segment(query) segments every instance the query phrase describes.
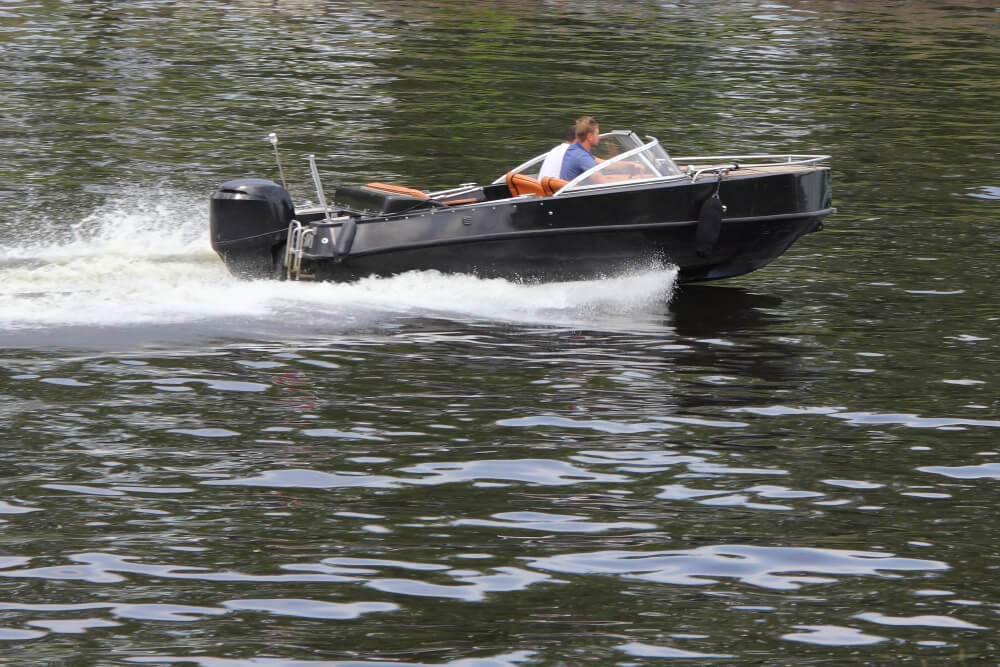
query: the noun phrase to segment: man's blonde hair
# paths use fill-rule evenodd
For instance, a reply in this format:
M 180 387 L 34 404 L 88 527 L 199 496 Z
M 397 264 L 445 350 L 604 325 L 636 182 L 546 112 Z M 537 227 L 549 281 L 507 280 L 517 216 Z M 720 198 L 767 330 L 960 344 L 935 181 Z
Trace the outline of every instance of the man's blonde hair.
M 578 118 L 575 123 L 575 133 L 577 141 L 581 141 L 584 139 L 592 132 L 599 128 L 598 122 L 593 117 L 585 116 L 584 117 Z

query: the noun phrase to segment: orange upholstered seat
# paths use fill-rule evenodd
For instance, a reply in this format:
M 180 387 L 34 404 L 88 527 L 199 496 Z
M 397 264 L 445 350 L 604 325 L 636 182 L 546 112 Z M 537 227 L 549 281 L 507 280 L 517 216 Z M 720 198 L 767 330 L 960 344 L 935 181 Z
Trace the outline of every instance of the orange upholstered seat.
M 538 196 L 544 196 L 542 185 L 538 179 L 520 173 L 508 172 L 506 175 L 506 182 L 511 196 L 529 195 Z
M 541 185 L 544 195 L 550 196 L 567 184 L 569 181 L 556 177 L 543 177 L 541 180 Z

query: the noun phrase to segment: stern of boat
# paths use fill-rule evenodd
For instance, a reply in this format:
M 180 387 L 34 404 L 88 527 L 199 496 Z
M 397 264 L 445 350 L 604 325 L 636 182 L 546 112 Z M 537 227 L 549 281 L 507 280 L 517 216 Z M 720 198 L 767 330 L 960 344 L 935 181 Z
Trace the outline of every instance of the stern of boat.
M 233 274 L 245 278 L 257 278 L 272 277 L 279 268 L 289 226 L 296 212 L 288 192 L 279 184 L 263 179 L 239 179 L 222 184 L 212 196 L 210 208 L 210 237 L 212 247 Z

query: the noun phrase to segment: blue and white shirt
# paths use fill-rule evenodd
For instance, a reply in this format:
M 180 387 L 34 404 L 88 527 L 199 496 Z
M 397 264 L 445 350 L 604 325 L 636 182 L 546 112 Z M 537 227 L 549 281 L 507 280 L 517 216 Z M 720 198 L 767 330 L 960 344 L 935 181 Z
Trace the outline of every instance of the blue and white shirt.
M 539 178 L 548 177 L 559 177 L 561 172 L 562 164 L 565 153 L 571 144 L 563 142 L 550 150 L 543 163 L 539 173 Z
M 596 160 L 592 154 L 578 142 L 569 146 L 564 156 L 560 173 L 560 178 L 567 180 L 571 180 L 581 174 L 593 167 L 597 164 Z

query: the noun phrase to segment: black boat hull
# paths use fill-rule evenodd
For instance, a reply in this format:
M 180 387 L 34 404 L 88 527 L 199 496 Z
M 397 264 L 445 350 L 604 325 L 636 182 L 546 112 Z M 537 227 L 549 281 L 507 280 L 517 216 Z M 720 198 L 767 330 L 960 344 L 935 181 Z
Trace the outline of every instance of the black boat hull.
M 502 198 L 458 206 L 439 206 L 388 215 L 362 215 L 346 210 L 354 230 L 351 248 L 336 250 L 342 222 L 323 223 L 318 215 L 299 211 L 295 217 L 316 231 L 310 246 L 303 249 L 300 275 L 321 280 L 348 281 L 371 275 L 392 275 L 413 270 L 431 270 L 528 281 L 555 281 L 598 278 L 659 265 L 677 265 L 681 283 L 729 278 L 760 269 L 781 255 L 801 236 L 821 228 L 824 217 L 831 213 L 831 174 L 825 166 L 788 169 L 752 169 L 731 171 L 721 181 L 712 173 L 692 182 L 689 178 L 543 197 Z M 287 238 L 285 213 L 269 224 L 254 223 L 255 239 L 243 238 L 239 231 L 221 232 L 213 206 L 213 247 L 236 274 L 252 277 L 269 277 L 281 272 L 279 258 Z M 701 207 L 717 190 L 725 211 L 713 230 Z
M 767 265 L 782 254 L 801 236 L 821 228 L 824 212 L 815 215 L 759 221 L 724 221 L 719 241 L 706 257 L 698 256 L 694 250 L 697 222 L 652 225 L 630 229 L 620 226 L 590 227 L 570 232 L 561 229 L 550 234 L 511 235 L 491 240 L 481 239 L 398 248 L 353 255 L 342 261 L 322 259 L 306 262 L 306 270 L 319 280 L 348 281 L 371 275 L 387 276 L 414 270 L 436 270 L 447 273 L 465 273 L 487 278 L 503 278 L 535 282 L 602 278 L 658 266 L 673 265 L 679 267 L 679 281 L 684 282 L 710 281 L 746 274 Z

